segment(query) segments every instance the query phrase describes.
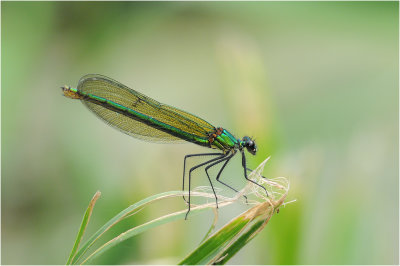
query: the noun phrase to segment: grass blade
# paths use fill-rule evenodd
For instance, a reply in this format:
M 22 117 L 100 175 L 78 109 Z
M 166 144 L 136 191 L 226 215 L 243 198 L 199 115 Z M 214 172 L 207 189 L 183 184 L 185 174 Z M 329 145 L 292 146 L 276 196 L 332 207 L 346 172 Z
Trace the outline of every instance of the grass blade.
M 178 264 L 181 265 L 190 265 L 205 264 L 216 256 L 229 241 L 233 238 L 246 226 L 249 221 L 239 218 L 232 221 L 226 225 L 220 230 L 203 243 Z
M 251 220 L 238 236 L 235 240 L 230 242 L 223 250 L 220 254 L 208 262 L 207 264 L 213 264 L 222 265 L 229 261 L 230 257 L 231 258 L 252 239 L 259 233 L 260 233 L 275 212 L 274 206 L 270 205 L 266 208 L 265 204 L 263 203 L 259 205 L 252 208 L 255 209 L 264 209 L 261 215 L 259 210 L 248 210 L 251 212 L 243 215 L 248 216 L 250 215 L 249 219 Z M 254 216 L 250 213 L 254 212 Z
M 211 264 L 225 264 L 231 258 L 252 239 L 262 231 L 274 213 L 278 212 L 280 206 L 283 205 L 289 189 L 289 183 L 285 178 L 267 179 L 261 177 L 260 173 L 268 160 L 267 158 L 250 176 L 253 178 L 259 178 L 257 182 L 263 184 L 267 189 L 270 196 L 266 197 L 264 192 L 257 187 L 249 183 L 248 187 L 263 201 L 258 203 L 253 207 L 232 220 L 204 242 L 179 263 L 181 265 Z M 274 198 L 278 195 L 278 199 Z
M 134 204 L 133 204 L 119 213 L 111 219 L 105 224 L 85 242 L 70 262 L 72 264 L 76 264 L 94 243 L 108 230 L 120 221 L 128 217 L 134 213 L 141 210 L 142 208 L 151 203 L 165 198 L 177 196 L 181 196 L 183 192 L 179 191 L 169 191 L 171 192 L 166 192 L 151 196 Z
M 154 227 L 179 219 L 184 218 L 187 210 L 185 210 L 166 215 L 130 229 L 104 244 L 90 255 L 84 259 L 83 256 L 89 249 L 103 234 L 120 221 L 135 214 L 141 210 L 147 205 L 166 198 L 175 197 L 182 197 L 182 191 L 170 191 L 151 196 L 132 205 L 122 211 L 112 218 L 87 240 L 77 252 L 70 262 L 72 264 L 77 264 L 80 260 L 83 263 L 87 263 L 88 261 L 93 259 L 115 245 L 127 239 Z M 215 203 L 208 203 L 200 206 L 192 207 L 191 215 L 206 209 L 215 208 Z M 192 196 L 210 197 L 214 198 L 214 194 L 193 191 Z M 232 203 L 236 199 L 231 199 L 221 196 L 219 197 L 224 200 L 219 205 L 221 207 Z
M 264 221 L 259 221 L 252 225 L 250 229 L 245 232 L 239 237 L 237 241 L 234 241 L 221 255 L 214 259 L 214 260 L 213 264 L 218 265 L 223 265 L 231 258 L 245 245 L 253 238 L 251 236 L 262 226 L 263 222 Z
M 245 194 L 255 194 L 259 199 L 263 199 L 263 202 L 255 201 L 249 201 L 250 204 L 255 204 L 255 206 L 237 217 L 203 242 L 203 240 L 199 247 L 185 258 L 180 264 L 224 264 L 263 229 L 273 214 L 283 202 L 288 190 L 288 183 L 283 185 L 278 180 L 265 179 L 259 175 L 268 159 L 266 159 L 258 168 L 249 175 L 252 179 L 259 178 L 258 183 L 264 184 L 268 190 L 270 197 L 266 197 L 265 192 L 260 190 L 260 188 L 250 183 L 239 193 L 233 198 L 227 198 L 220 195 L 218 197 L 220 200 L 219 206 L 222 207 L 235 202 Z M 85 214 L 76 240 L 67 264 L 76 264 L 81 260 L 81 264 L 88 263 L 119 243 L 134 236 L 160 225 L 184 218 L 187 210 L 178 211 L 152 220 L 148 222 L 134 227 L 120 234 L 102 245 L 84 259 L 85 254 L 100 237 L 112 227 L 122 220 L 135 214 L 141 210 L 146 206 L 160 200 L 172 197 L 182 197 L 182 191 L 170 191 L 151 196 L 132 205 L 120 212 L 106 223 L 96 232 L 79 248 L 79 246 L 88 223 L 95 203 L 100 194 L 99 192 L 94 196 Z M 192 206 L 191 216 L 209 208 L 215 208 L 215 203 L 208 203 L 197 206 Z M 214 198 L 214 194 L 205 192 L 203 188 L 202 191 L 192 191 L 192 196 L 197 196 Z M 217 214 L 214 221 L 206 237 L 212 231 L 217 220 Z M 270 190 L 272 187 L 284 190 L 284 193 Z M 275 202 L 275 195 L 281 195 L 280 199 Z M 278 179 L 285 181 L 287 179 Z
M 85 264 L 92 261 L 92 260 L 111 248 L 125 240 L 126 240 L 134 236 L 153 228 L 179 219 L 183 219 L 185 217 L 187 210 L 183 210 L 178 212 L 177 212 L 160 217 L 138 226 L 132 228 L 122 233 L 116 237 L 104 244 L 96 250 L 83 261 L 82 264 Z M 191 216 L 202 211 L 215 207 L 215 204 L 211 203 L 213 204 L 209 204 L 196 207 L 191 210 Z
M 83 217 L 82 222 L 77 235 L 74 245 L 71 251 L 70 255 L 66 264 L 69 265 L 76 255 L 78 248 L 90 219 L 94 206 L 98 198 L 99 198 L 101 194 L 98 190 L 91 200 L 87 209 Z

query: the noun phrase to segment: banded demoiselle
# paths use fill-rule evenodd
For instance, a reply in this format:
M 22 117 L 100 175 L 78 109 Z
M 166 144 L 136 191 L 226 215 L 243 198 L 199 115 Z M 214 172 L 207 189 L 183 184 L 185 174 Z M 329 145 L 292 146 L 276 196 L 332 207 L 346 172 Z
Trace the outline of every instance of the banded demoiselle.
M 263 186 L 248 178 L 247 171 L 251 171 L 246 164 L 245 149 L 254 156 L 258 150 L 254 140 L 247 136 L 240 139 L 235 138 L 229 131 L 221 127 L 216 127 L 204 120 L 192 114 L 168 105 L 156 101 L 108 77 L 96 74 L 89 74 L 79 80 L 77 88 L 66 86 L 62 87 L 65 96 L 74 99 L 78 99 L 101 119 L 108 124 L 124 133 L 139 139 L 155 142 L 172 142 L 187 141 L 205 147 L 219 150 L 219 152 L 194 154 L 184 156 L 183 179 L 182 189 L 185 190 L 186 158 L 202 156 L 212 156 L 213 158 L 188 169 L 189 177 L 188 200 L 183 196 L 188 205 L 188 209 L 185 219 L 190 211 L 191 176 L 193 171 L 203 165 L 215 197 L 217 208 L 218 200 L 208 172 L 211 167 L 222 164 L 216 176 L 217 181 L 236 192 L 239 191 L 220 180 L 221 174 L 228 163 L 237 152 L 241 153 L 245 179 L 264 189 L 267 195 L 267 191 Z

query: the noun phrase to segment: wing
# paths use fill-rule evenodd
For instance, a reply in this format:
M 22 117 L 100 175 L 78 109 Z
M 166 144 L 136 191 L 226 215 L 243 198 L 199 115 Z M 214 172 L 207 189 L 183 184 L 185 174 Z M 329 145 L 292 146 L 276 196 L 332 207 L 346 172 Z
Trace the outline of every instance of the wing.
M 100 97 L 101 97 L 156 119 L 166 124 L 177 128 L 185 132 L 201 137 L 207 137 L 209 132 L 213 131 L 214 127 L 203 119 L 179 109 L 165 104 L 160 103 L 114 80 L 104 76 L 95 74 L 90 74 L 81 78 L 78 84 L 77 90 Z M 178 142 L 183 140 L 177 137 L 143 123 L 117 112 L 110 110 L 103 106 L 82 99 L 83 103 L 100 118 L 105 122 L 123 132 L 136 138 L 154 142 Z

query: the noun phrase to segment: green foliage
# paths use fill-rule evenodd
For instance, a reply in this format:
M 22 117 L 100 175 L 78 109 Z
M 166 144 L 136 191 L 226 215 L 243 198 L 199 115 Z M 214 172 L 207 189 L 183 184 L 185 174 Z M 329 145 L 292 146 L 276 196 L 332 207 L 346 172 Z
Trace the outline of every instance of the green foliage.
M 60 86 L 76 82 L 83 74 L 96 73 L 108 75 L 158 100 L 181 108 L 229 130 L 239 137 L 246 135 L 255 137 L 259 150 L 257 156 L 249 157 L 250 169 L 268 155 L 273 155 L 273 164 L 263 174 L 268 177 L 281 175 L 290 177 L 292 189 L 287 199 L 298 198 L 299 202 L 270 220 L 267 228 L 228 262 L 241 264 L 302 265 L 351 264 L 399 264 L 399 258 L 399 211 L 399 155 L 398 150 L 399 108 L 399 1 L 318 2 L 236 1 L 207 2 L 51 1 L 1 1 L 2 64 L 1 95 L 2 99 L 1 162 L 2 242 L 1 263 L 11 265 L 53 265 L 66 262 L 91 194 L 100 189 L 103 199 L 98 201 L 89 225 L 79 247 L 102 225 L 121 210 L 140 200 L 163 191 L 180 190 L 183 155 L 205 151 L 195 145 L 158 145 L 135 140 L 101 123 L 79 103 L 61 97 Z M 101 264 L 175 264 L 196 248 L 202 236 L 196 229 L 207 231 L 207 212 L 186 222 L 181 220 L 146 232 L 102 254 L 95 262 Z M 160 202 L 112 228 L 90 249 L 96 248 L 118 234 L 166 213 L 183 208 L 182 200 L 173 199 Z M 239 158 L 234 158 L 220 179 L 241 189 L 244 185 Z M 208 183 L 204 172 L 199 170 L 194 186 Z M 229 212 L 224 210 L 218 212 L 224 222 L 230 220 Z M 225 224 L 218 223 L 213 233 Z M 229 188 L 222 192 L 230 195 Z M 153 241 L 156 235 L 161 241 Z
M 75 242 L 73 250 L 67 264 L 71 264 L 84 263 L 96 257 L 116 244 L 137 234 L 145 231 L 155 226 L 162 224 L 184 217 L 185 211 L 178 212 L 170 215 L 167 215 L 151 221 L 140 226 L 135 227 L 119 235 L 106 243 L 85 258 L 82 257 L 96 241 L 108 230 L 122 220 L 135 214 L 147 205 L 165 198 L 171 197 L 182 196 L 181 192 L 172 191 L 151 196 L 132 205 L 122 211 L 111 219 L 105 224 L 84 243 L 81 248 L 77 251 L 81 238 L 88 221 L 87 215 L 88 211 L 90 214 L 94 204 L 93 200 L 92 200 L 86 212 Z M 192 213 L 196 213 L 200 209 L 194 209 Z
M 183 265 L 224 264 L 232 257 L 263 229 L 274 213 L 274 212 L 278 206 L 271 205 L 271 202 L 265 202 L 257 205 L 235 218 L 203 243 L 178 264 Z
M 207 238 L 208 235 L 215 225 L 215 220 L 206 236 L 206 240 L 202 242 L 199 246 L 178 264 L 224 264 L 262 230 L 276 211 L 283 203 L 286 197 L 288 190 L 288 183 L 286 187 L 273 181 L 262 178 L 260 174 L 269 158 L 267 158 L 257 169 L 250 174 L 251 178 L 259 177 L 259 182 L 264 182 L 268 188 L 273 188 L 283 190 L 283 193 L 279 193 L 280 198 L 275 200 L 273 196 L 276 192 L 271 189 L 269 191 L 271 197 L 259 202 L 254 206 L 228 223 L 214 234 Z M 107 231 L 116 224 L 129 217 L 136 214 L 148 205 L 161 200 L 172 197 L 181 197 L 183 192 L 177 191 L 170 191 L 151 196 L 132 205 L 122 211 L 111 219 L 105 224 L 85 242 L 79 250 L 78 249 L 92 212 L 96 201 L 99 197 L 100 193 L 96 192 L 85 213 L 67 264 L 86 264 L 92 262 L 97 257 L 121 242 L 155 227 L 184 218 L 187 210 L 180 211 L 171 213 L 134 227 L 118 235 L 107 242 L 85 257 L 84 256 L 95 242 Z M 232 203 L 238 200 L 242 194 L 250 190 L 257 194 L 259 188 L 250 182 L 236 197 L 231 199 L 220 196 L 221 201 L 220 206 L 222 207 Z M 191 216 L 199 212 L 207 209 L 214 208 L 214 202 L 192 207 Z M 207 193 L 193 191 L 192 196 L 214 197 Z
M 86 228 L 89 222 L 94 206 L 98 198 L 100 197 L 101 193 L 97 191 L 90 202 L 90 203 L 85 213 L 80 227 L 73 247 L 67 262 L 66 264 L 68 265 L 72 263 L 72 262 L 76 256 L 77 251 L 83 237 Z

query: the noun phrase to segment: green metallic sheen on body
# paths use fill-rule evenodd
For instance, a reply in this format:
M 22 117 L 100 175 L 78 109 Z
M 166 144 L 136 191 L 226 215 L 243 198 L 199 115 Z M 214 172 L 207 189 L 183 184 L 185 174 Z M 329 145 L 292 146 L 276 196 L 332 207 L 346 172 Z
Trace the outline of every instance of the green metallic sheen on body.
M 239 142 L 231 133 L 224 129 L 221 135 L 217 136 L 212 144 L 212 146 L 214 146 L 218 149 L 222 150 L 223 151 L 232 150 L 239 147 L 238 145 L 240 144 Z
M 184 159 L 182 191 L 185 191 L 186 159 L 199 156 L 213 156 L 213 158 L 190 168 L 188 172 L 189 177 L 188 200 L 183 196 L 189 208 L 184 219 L 186 219 L 191 207 L 191 173 L 196 169 L 204 166 L 209 181 L 218 207 L 218 198 L 207 170 L 215 165 L 223 164 L 216 177 L 217 181 L 238 193 L 240 191 L 219 180 L 223 169 L 238 151 L 242 156 L 242 164 L 244 171 L 244 176 L 246 180 L 264 189 L 268 197 L 268 192 L 263 186 L 248 178 L 247 171 L 251 171 L 246 164 L 244 149 L 254 156 L 258 150 L 254 141 L 248 136 L 244 136 L 241 140 L 236 138 L 228 131 L 220 127 L 215 126 L 197 116 L 169 105 L 161 103 L 110 78 L 97 74 L 90 74 L 84 76 L 80 79 L 76 88 L 72 88 L 66 85 L 61 88 L 65 97 L 72 99 L 78 99 L 92 112 L 106 123 L 123 133 L 142 140 L 167 143 L 187 141 L 202 146 L 219 150 L 220 152 L 193 154 L 186 155 Z
M 230 132 L 220 127 L 217 128 L 206 121 L 189 113 L 167 105 L 158 102 L 116 81 L 101 75 L 90 74 L 81 78 L 76 89 L 68 86 L 62 87 L 65 96 L 74 99 L 79 99 L 93 112 L 107 123 L 127 134 L 141 139 L 153 141 L 164 140 L 168 142 L 182 140 L 197 144 L 202 146 L 220 150 L 224 153 L 232 151 L 240 150 L 247 144 L 244 141 L 236 139 Z
M 114 102 L 98 96 L 89 93 L 85 93 L 74 88 L 71 88 L 71 92 L 72 91 L 77 93 L 88 100 L 89 99 L 95 103 L 103 103 L 100 105 L 105 105 L 110 107 L 112 109 L 118 110 L 122 113 L 127 113 L 130 117 L 134 118 L 152 125 L 156 128 L 165 130 L 166 132 L 173 133 L 172 135 L 178 136 L 183 139 L 188 141 L 199 145 L 209 147 L 209 142 L 207 138 L 201 138 L 193 135 L 189 133 L 183 131 L 177 128 L 157 120 L 153 118 L 129 108 Z

